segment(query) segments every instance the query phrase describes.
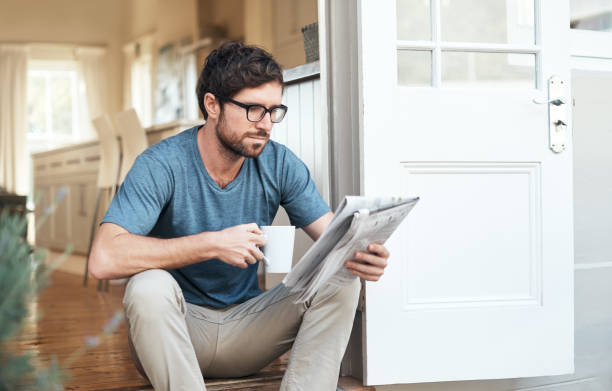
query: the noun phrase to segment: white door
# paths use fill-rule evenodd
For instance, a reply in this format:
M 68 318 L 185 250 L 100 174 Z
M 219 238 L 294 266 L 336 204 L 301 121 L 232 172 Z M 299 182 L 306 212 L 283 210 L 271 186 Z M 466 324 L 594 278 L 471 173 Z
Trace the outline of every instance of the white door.
M 567 0 L 414 0 L 360 1 L 360 66 L 362 110 L 362 190 L 365 195 L 389 194 L 422 197 L 419 203 L 387 244 L 393 254 L 383 280 L 366 285 L 364 366 L 366 385 L 477 379 L 511 378 L 572 373 L 573 367 L 572 142 L 569 104 L 548 105 L 548 78 L 557 74 L 563 82 L 552 98 L 570 99 L 567 43 L 569 6 Z M 569 126 L 557 128 L 565 137 L 563 152 L 553 152 L 550 145 L 548 107 Z

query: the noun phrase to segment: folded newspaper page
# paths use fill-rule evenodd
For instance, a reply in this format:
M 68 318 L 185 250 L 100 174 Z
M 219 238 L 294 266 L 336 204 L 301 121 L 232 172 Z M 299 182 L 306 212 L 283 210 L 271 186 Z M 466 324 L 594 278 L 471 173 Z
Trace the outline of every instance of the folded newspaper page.
M 406 199 L 391 197 L 376 197 L 346 196 L 334 213 L 334 218 L 321 236 L 304 255 L 292 270 L 283 280 L 283 284 L 290 288 L 293 293 L 300 292 L 297 302 L 303 302 L 311 299 L 323 285 L 330 284 L 340 287 L 348 284 L 357 277 L 348 272 L 344 264 L 346 260 L 351 259 L 356 251 L 365 251 L 368 245 L 372 243 L 384 243 L 392 234 L 418 201 L 418 197 Z

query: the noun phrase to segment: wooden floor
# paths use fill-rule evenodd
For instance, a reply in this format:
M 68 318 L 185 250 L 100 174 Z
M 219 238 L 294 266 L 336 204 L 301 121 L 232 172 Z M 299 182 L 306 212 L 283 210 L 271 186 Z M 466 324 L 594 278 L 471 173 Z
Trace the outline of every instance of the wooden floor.
M 20 347 L 34 351 L 41 365 L 47 365 L 52 357 L 56 357 L 72 377 L 65 385 L 65 390 L 152 390 L 151 386 L 137 371 L 130 358 L 127 343 L 127 327 L 125 321 L 121 321 L 118 326 L 106 335 L 103 331 L 115 314 L 122 313 L 121 301 L 125 285 L 110 285 L 110 292 L 97 292 L 95 281 L 90 280 L 88 287 L 83 287 L 81 276 L 63 271 L 55 271 L 51 277 L 51 283 L 32 306 L 31 310 L 32 314 L 26 325 L 24 334 L 17 339 Z M 282 376 L 286 366 L 288 354 L 277 359 L 255 376 L 237 379 L 214 379 L 206 380 L 207 390 L 252 390 L 265 391 L 278 390 Z M 374 390 L 370 387 L 362 387 L 357 380 L 349 378 L 340 378 L 339 387 L 344 390 Z M 95 345 L 95 337 L 99 337 L 99 344 Z M 94 347 L 88 347 L 87 342 Z

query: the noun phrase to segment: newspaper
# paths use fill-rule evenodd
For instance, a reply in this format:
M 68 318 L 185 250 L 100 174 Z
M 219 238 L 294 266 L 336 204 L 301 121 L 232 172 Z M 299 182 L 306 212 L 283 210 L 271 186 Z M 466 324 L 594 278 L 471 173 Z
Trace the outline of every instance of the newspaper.
M 310 300 L 323 285 L 330 284 L 340 287 L 348 284 L 358 277 L 348 272 L 344 264 L 345 261 L 352 258 L 355 251 L 365 251 L 368 245 L 372 243 L 384 243 L 391 235 L 418 201 L 418 197 L 406 199 L 391 197 L 378 197 L 346 196 L 335 212 L 334 217 L 324 232 L 281 282 L 293 292 L 301 293 L 295 302 L 304 302 Z

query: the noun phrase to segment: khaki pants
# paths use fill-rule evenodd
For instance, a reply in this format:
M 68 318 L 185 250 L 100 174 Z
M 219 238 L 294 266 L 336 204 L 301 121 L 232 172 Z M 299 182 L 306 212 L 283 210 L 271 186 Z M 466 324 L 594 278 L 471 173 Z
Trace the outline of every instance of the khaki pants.
M 360 289 L 359 278 L 344 288 L 325 286 L 310 302 L 294 304 L 296 296 L 289 294 L 288 289 L 281 284 L 246 302 L 221 310 L 186 303 L 175 279 L 166 270 L 152 269 L 133 275 L 127 285 L 123 302 L 129 326 L 129 341 L 135 366 L 150 380 L 155 390 L 206 390 L 203 377 L 238 377 L 254 374 L 286 351 L 292 348 L 287 369 L 282 380 L 281 390 L 336 390 L 340 365 L 351 331 Z

